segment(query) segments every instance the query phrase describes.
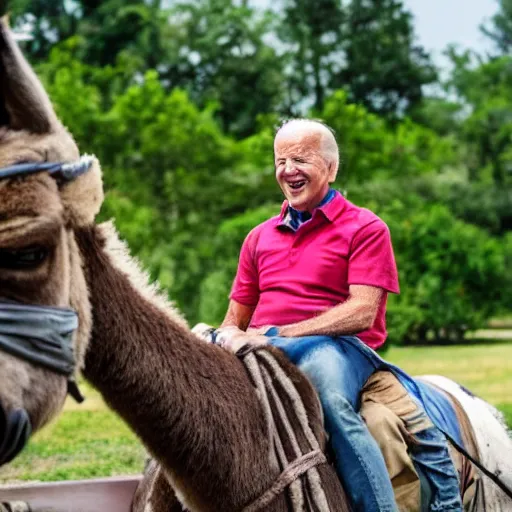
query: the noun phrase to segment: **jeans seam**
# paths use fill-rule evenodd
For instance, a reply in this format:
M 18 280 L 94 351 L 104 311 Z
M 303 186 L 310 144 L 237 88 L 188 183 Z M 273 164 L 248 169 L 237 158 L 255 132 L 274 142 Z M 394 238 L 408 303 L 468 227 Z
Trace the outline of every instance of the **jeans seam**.
M 360 455 L 356 450 L 352 448 L 353 452 L 360 464 L 368 478 L 368 481 L 372 491 L 372 501 L 377 510 L 387 512 L 380 508 L 380 504 L 377 497 L 379 488 L 378 481 L 372 469 Z M 333 394 L 340 399 L 348 403 L 350 407 L 362 423 L 364 428 L 364 423 L 362 419 L 358 413 L 351 407 L 349 402 L 339 393 Z M 371 435 L 368 431 L 368 434 L 371 438 Z M 354 444 L 350 443 L 352 446 Z M 386 475 L 388 474 L 386 471 Z

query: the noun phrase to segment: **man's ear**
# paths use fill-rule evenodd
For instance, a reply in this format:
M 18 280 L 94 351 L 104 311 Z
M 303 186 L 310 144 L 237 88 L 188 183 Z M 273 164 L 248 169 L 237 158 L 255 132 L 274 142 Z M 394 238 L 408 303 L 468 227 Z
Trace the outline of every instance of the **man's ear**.
M 328 178 L 329 183 L 333 183 L 336 179 L 338 170 L 338 166 L 337 162 L 335 162 L 331 161 L 328 166 L 328 168 L 329 180 Z

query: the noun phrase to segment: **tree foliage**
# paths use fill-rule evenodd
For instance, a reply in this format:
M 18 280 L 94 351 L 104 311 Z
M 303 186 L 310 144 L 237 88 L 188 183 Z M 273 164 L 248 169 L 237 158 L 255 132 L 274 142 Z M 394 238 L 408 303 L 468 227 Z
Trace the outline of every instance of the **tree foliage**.
M 162 77 L 172 86 L 185 88 L 195 102 L 203 107 L 212 101 L 216 106 L 218 116 L 225 130 L 238 136 L 247 136 L 254 132 L 258 116 L 275 111 L 279 106 L 285 93 L 282 87 L 283 79 L 283 61 L 274 48 L 265 43 L 265 37 L 271 33 L 273 26 L 272 17 L 267 13 L 261 13 L 248 6 L 246 1 L 241 3 L 231 0 L 198 0 L 177 4 L 170 14 L 168 53 L 162 60 L 160 68 Z
M 486 179 L 502 186 L 510 179 L 512 169 L 510 162 L 512 151 L 512 57 L 505 56 L 474 66 L 469 51 L 459 55 L 452 51 L 451 55 L 455 66 L 453 76 L 450 81 L 450 86 L 463 100 L 469 112 L 462 122 L 460 127 L 462 136 L 468 146 L 467 163 L 471 179 Z
M 402 0 L 352 0 L 347 6 L 347 37 L 343 46 L 346 63 L 339 73 L 333 74 L 331 84 L 333 88 L 348 87 L 351 101 L 364 104 L 369 110 L 388 116 L 393 116 L 408 110 L 419 104 L 423 96 L 422 86 L 436 81 L 436 71 L 426 51 L 416 42 L 411 15 L 404 7 Z
M 279 211 L 281 196 L 273 174 L 273 139 L 275 128 L 283 116 L 299 112 L 322 119 L 334 129 L 341 150 L 341 167 L 336 185 L 352 202 L 375 210 L 390 226 L 398 260 L 402 294 L 389 300 L 389 337 L 394 343 L 459 340 L 463 333 L 510 306 L 512 285 L 512 189 L 511 185 L 512 57 L 504 52 L 489 59 L 451 50 L 453 72 L 444 86 L 451 96 L 424 97 L 423 86 L 435 77 L 429 58 L 415 42 L 411 17 L 399 0 L 337 1 L 283 0 L 272 13 L 259 11 L 243 0 L 184 0 L 179 2 L 71 0 L 49 4 L 36 0 L 19 0 L 12 2 L 13 22 L 17 27 L 27 24 L 35 39 L 24 44 L 48 90 L 60 117 L 77 139 L 82 150 L 100 157 L 107 194 L 101 218 L 113 218 L 133 251 L 178 304 L 192 324 L 197 321 L 219 322 L 224 314 L 242 240 L 253 226 Z
M 482 26 L 482 32 L 486 35 L 495 43 L 496 47 L 501 54 L 506 54 L 510 55 L 512 51 L 512 0 L 499 0 L 499 10 L 492 18 L 491 23 Z
M 345 12 L 340 2 L 336 0 L 285 0 L 282 12 L 282 18 L 278 31 L 279 38 L 289 47 L 286 57 L 288 66 L 287 73 L 287 83 L 288 89 L 287 104 L 288 110 L 293 111 L 295 105 L 300 102 L 302 98 L 310 96 L 316 109 L 321 111 L 328 90 L 330 77 L 339 65 L 341 45 L 345 29 L 344 24 Z

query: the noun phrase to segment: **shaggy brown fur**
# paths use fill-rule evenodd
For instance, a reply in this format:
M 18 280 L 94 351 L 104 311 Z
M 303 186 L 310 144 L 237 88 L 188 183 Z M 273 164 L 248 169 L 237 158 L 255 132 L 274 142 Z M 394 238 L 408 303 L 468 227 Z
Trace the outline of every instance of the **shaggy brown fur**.
M 260 496 L 272 484 L 281 469 L 271 466 L 266 426 L 260 404 L 244 368 L 235 356 L 217 347 L 204 344 L 190 332 L 182 318 L 152 290 L 140 283 L 145 279 L 139 275 L 109 226 L 96 226 L 92 223 L 103 198 L 99 168 L 97 164 L 89 173 L 61 188 L 45 174 L 0 182 L 0 250 L 8 251 L 35 246 L 48 250 L 44 262 L 32 269 L 11 271 L 0 267 L 0 297 L 32 304 L 72 306 L 78 310 L 81 327 L 76 336 L 75 345 L 79 360 L 84 357 L 84 374 L 101 392 L 107 403 L 121 415 L 139 436 L 161 466 L 155 474 L 148 510 L 178 510 L 169 482 L 182 503 L 191 511 L 237 511 Z M 69 160 L 78 157 L 78 151 L 70 136 L 57 120 L 44 91 L 12 40 L 5 25 L 0 22 L 0 83 L 2 98 L 0 148 L 0 167 L 21 161 Z M 0 353 L 1 388 L 0 399 L 6 409 L 23 406 L 27 409 L 36 429 L 62 406 L 65 390 L 65 379 Z M 301 390 L 309 411 L 316 411 L 315 429 L 319 438 L 323 437 L 315 395 L 307 380 L 280 356 Z M 344 498 L 333 468 L 324 464 L 322 472 L 335 500 L 342 503 Z M 284 493 L 264 510 L 277 511 L 289 510 Z

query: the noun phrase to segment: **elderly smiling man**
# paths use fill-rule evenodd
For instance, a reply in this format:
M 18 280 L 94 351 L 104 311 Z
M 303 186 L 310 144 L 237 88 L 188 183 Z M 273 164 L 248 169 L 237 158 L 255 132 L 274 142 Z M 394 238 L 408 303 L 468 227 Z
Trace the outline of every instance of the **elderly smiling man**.
M 331 130 L 320 122 L 306 120 L 292 120 L 283 125 L 276 135 L 274 144 L 276 179 L 286 199 L 280 214 L 253 229 L 244 242 L 226 316 L 219 333 L 233 351 L 245 343 L 270 343 L 282 349 L 308 376 L 317 389 L 324 410 L 326 427 L 335 456 L 336 468 L 355 510 L 370 512 L 396 511 L 397 507 L 382 454 L 358 413 L 362 387 L 381 365 L 382 361 L 373 350 L 383 345 L 387 335 L 385 318 L 387 294 L 399 292 L 396 267 L 389 232 L 385 223 L 372 212 L 353 205 L 330 187 L 337 174 L 339 158 L 337 145 Z M 418 471 L 427 479 L 431 494 L 428 511 L 462 511 L 456 474 L 449 455 L 445 438 L 433 425 L 417 402 L 407 396 L 398 380 L 393 380 L 401 396 L 406 395 L 411 407 L 407 407 L 407 422 L 412 425 L 417 446 L 413 460 Z

